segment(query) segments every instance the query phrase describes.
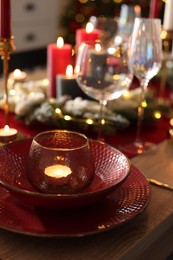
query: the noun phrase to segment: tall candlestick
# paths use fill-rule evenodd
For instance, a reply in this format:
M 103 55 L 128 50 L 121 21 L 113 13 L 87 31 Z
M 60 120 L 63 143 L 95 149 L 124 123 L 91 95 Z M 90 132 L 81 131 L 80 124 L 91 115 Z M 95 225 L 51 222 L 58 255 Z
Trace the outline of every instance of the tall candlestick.
M 4 142 L 7 142 L 15 139 L 16 138 L 17 130 L 15 129 L 10 129 L 8 125 L 9 115 L 8 91 L 8 84 L 9 66 L 10 52 L 14 50 L 15 48 L 13 41 L 14 39 L 11 35 L 11 9 L 10 0 L 0 0 L 0 52 L 1 58 L 3 61 L 3 78 L 5 105 L 4 103 L 5 119 L 5 125 L 4 129 L 1 129 L 0 138 L 4 140 Z
M 0 0 L 0 38 L 9 38 L 11 35 L 11 9 L 10 0 Z
M 57 44 L 50 44 L 48 45 L 47 54 L 47 67 L 49 83 L 49 93 L 48 93 L 50 97 L 56 97 L 57 93 L 56 92 L 56 75 L 59 74 L 65 74 L 67 66 L 72 63 L 72 46 L 69 44 L 64 44 L 63 40 L 60 36 L 57 41 Z
M 173 0 L 167 0 L 165 5 L 164 18 L 163 25 L 163 29 L 167 30 L 168 31 L 172 31 L 173 29 L 173 12 L 172 14 L 173 8 Z
M 159 16 L 159 12 L 160 2 L 162 1 L 158 0 L 151 0 L 150 2 L 150 6 L 149 17 L 152 18 L 158 18 Z

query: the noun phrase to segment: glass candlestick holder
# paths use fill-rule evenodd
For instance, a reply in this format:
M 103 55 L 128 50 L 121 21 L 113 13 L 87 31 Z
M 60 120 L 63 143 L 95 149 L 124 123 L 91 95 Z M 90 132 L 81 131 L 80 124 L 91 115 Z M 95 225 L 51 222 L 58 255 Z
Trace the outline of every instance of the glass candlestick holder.
M 71 194 L 76 193 L 80 191 L 89 185 L 93 177 L 95 169 L 94 161 L 87 137 L 80 133 L 71 131 L 63 130 L 53 130 L 51 131 L 43 132 L 39 134 L 34 137 L 31 145 L 29 154 L 28 159 L 27 172 L 28 178 L 32 185 L 38 190 L 43 193 L 62 194 Z
M 4 128 L 1 128 L 0 131 L 0 141 L 3 142 L 8 142 L 12 141 L 16 138 L 17 134 L 17 130 L 13 128 L 12 130 L 9 126 L 9 110 L 8 91 L 8 85 L 9 67 L 10 53 L 15 50 L 14 41 L 14 37 L 12 36 L 8 38 L 0 38 L 0 52 L 1 58 L 3 62 L 3 80 L 4 98 L 4 105 L 5 123 Z

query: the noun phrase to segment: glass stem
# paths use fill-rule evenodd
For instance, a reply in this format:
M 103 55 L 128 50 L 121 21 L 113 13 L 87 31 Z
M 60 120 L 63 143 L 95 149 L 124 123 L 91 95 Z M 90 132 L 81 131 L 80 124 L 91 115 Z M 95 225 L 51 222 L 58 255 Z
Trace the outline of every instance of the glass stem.
M 143 103 L 148 84 L 149 81 L 145 79 L 142 79 L 140 83 L 141 91 L 139 99 L 138 111 L 137 120 L 137 128 L 136 139 L 136 143 L 141 143 L 141 130 L 142 122 L 144 115 L 144 108 L 142 103 Z
M 105 100 L 101 100 L 99 101 L 100 105 L 99 120 L 99 124 L 98 135 L 98 139 L 100 140 L 104 140 L 104 138 L 102 134 L 102 126 L 105 122 L 104 118 L 105 114 L 105 108 L 107 104 L 107 101 Z

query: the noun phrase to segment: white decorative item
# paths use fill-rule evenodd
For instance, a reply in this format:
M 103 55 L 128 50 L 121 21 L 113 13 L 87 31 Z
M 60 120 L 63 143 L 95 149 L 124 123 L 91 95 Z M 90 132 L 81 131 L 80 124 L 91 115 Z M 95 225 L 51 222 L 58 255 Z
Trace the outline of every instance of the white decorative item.
M 168 30 L 166 31 L 173 30 L 173 0 L 167 0 L 165 5 L 164 18 L 163 25 L 163 29 Z

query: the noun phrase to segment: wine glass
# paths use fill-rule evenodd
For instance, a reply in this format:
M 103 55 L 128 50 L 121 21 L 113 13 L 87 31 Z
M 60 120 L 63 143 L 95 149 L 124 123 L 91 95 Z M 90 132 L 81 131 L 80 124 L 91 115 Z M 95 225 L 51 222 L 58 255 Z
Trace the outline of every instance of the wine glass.
M 118 35 L 120 35 L 123 39 L 124 41 L 128 41 L 129 37 L 132 32 L 135 18 L 141 16 L 141 9 L 139 5 L 131 5 L 123 4 L 121 5 L 120 16 L 118 22 Z
M 84 92 L 86 94 L 90 97 L 95 99 L 100 102 L 99 124 L 99 139 L 102 139 L 101 135 L 102 127 L 105 123 L 104 112 L 108 101 L 119 98 L 123 93 L 130 85 L 133 79 L 133 75 L 131 69 L 128 65 L 128 57 L 127 52 L 126 45 L 121 44 L 109 43 L 104 43 L 100 41 L 96 41 L 95 43 L 82 43 L 79 49 L 77 57 L 76 66 L 76 78 L 79 85 Z
M 154 149 L 156 145 L 150 142 L 144 141 L 141 140 L 141 125 L 144 114 L 144 106 L 143 108 L 142 103 L 145 97 L 145 93 L 147 89 L 149 81 L 157 74 L 161 67 L 162 59 L 162 52 L 161 29 L 161 23 L 160 19 L 140 18 L 135 18 L 134 26 L 130 41 L 129 50 L 129 63 L 132 68 L 134 74 L 140 82 L 141 92 L 139 100 L 138 111 L 137 130 L 136 137 L 135 141 L 131 143 L 123 144 L 120 149 L 124 151 L 128 152 L 132 154 L 142 154 Z
M 91 16 L 89 20 L 89 21 L 93 26 L 94 28 L 99 30 L 101 34 L 100 35 L 100 39 L 102 39 L 104 41 L 109 41 L 116 35 L 118 27 L 117 22 L 115 18 L 101 16 L 97 17 L 95 16 Z

